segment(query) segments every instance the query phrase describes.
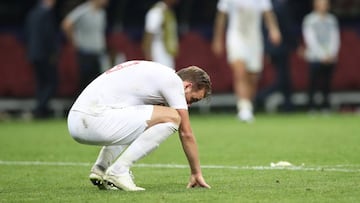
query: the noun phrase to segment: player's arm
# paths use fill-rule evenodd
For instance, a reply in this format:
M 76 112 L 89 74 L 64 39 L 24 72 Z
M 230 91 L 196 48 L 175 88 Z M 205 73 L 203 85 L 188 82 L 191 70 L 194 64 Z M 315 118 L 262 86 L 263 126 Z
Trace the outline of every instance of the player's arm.
M 69 18 L 65 18 L 62 22 L 61 27 L 65 35 L 70 43 L 73 44 L 74 40 L 74 22 Z
M 191 170 L 191 175 L 190 180 L 186 188 L 190 188 L 198 186 L 207 188 L 211 188 L 210 187 L 205 181 L 202 175 L 202 173 L 199 160 L 198 149 L 195 137 L 192 131 L 189 118 L 188 110 L 183 109 L 179 109 L 177 110 L 181 118 L 181 123 L 179 131 L 179 134 L 182 145 L 190 166 Z
M 154 34 L 145 31 L 143 38 L 142 47 L 145 59 L 148 60 L 152 60 L 151 48 L 151 44 L 153 40 Z
M 219 11 L 218 11 L 216 15 L 213 32 L 214 34 L 212 44 L 212 48 L 215 54 L 219 56 L 220 55 L 224 52 L 224 41 L 225 29 L 226 25 L 227 15 L 225 12 Z
M 278 45 L 281 43 L 282 39 L 281 34 L 279 30 L 279 27 L 277 22 L 276 17 L 272 10 L 266 10 L 268 11 L 264 11 L 264 19 L 266 28 L 268 29 L 270 40 L 274 45 Z

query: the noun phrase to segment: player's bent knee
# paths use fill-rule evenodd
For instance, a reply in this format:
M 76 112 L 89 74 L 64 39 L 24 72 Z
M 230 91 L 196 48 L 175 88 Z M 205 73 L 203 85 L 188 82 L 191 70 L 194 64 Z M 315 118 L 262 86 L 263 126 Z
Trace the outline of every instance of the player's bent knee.
M 181 119 L 180 115 L 178 113 L 175 109 L 167 107 L 159 106 L 155 106 L 151 120 L 150 120 L 147 122 L 149 126 L 150 127 L 157 124 L 164 123 L 173 123 L 176 125 L 180 125 Z
M 175 113 L 174 119 L 174 123 L 178 124 L 179 126 L 181 122 L 181 118 L 179 113 L 175 110 L 174 111 L 174 115 Z
M 173 122 L 175 124 L 180 125 L 181 121 L 181 118 L 179 114 L 176 110 L 173 110 L 172 113 L 171 118 L 171 122 Z

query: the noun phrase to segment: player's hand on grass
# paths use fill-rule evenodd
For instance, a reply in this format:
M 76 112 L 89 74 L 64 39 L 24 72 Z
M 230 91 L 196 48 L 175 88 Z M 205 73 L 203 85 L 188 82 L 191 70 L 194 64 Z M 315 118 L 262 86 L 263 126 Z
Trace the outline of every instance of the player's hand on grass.
M 190 177 L 189 184 L 188 182 L 187 188 L 203 187 L 204 188 L 211 188 L 210 185 L 207 184 L 204 179 L 202 175 L 200 174 L 192 174 Z

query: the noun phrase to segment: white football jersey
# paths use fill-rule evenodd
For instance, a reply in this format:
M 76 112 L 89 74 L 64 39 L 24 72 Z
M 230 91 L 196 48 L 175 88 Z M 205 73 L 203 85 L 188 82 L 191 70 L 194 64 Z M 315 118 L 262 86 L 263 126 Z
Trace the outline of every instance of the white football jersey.
M 246 69 L 251 72 L 257 73 L 262 70 L 263 46 L 261 27 L 262 16 L 264 11 L 268 11 L 272 9 L 270 0 L 220 0 L 218 3 L 218 10 L 227 14 L 228 18 L 228 23 L 226 35 L 227 59 L 231 63 L 237 60 L 242 60 L 246 65 Z
M 177 75 L 173 69 L 155 62 L 145 61 L 129 61 L 124 63 L 120 64 L 105 72 L 88 85 L 74 103 L 72 110 L 80 111 L 91 114 L 97 114 L 102 112 L 106 109 L 113 108 L 120 108 L 138 105 L 163 105 L 178 109 L 187 109 L 187 101 L 186 103 L 184 88 L 182 79 Z
M 228 14 L 229 22 L 228 31 L 240 31 L 244 35 L 251 35 L 255 32 L 260 32 L 261 25 L 261 21 L 262 13 L 272 9 L 271 0 L 220 0 L 218 3 L 217 9 Z

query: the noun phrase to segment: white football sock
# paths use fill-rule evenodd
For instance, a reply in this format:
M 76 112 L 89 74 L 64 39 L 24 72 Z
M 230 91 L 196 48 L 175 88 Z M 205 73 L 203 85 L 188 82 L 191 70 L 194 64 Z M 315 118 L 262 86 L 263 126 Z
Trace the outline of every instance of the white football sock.
M 129 145 L 115 145 L 113 146 L 106 146 L 102 147 L 102 148 L 95 163 L 95 165 L 98 165 L 102 167 L 106 170 L 121 153 Z
M 139 160 L 151 152 L 158 147 L 160 143 L 161 143 L 178 129 L 179 126 L 176 124 L 168 122 L 169 123 L 163 123 L 155 125 L 151 127 L 146 130 L 131 144 L 129 146 L 119 158 L 115 162 L 112 166 L 111 165 L 106 173 L 117 174 L 121 174 L 128 173 L 130 168 L 132 164 Z
M 237 107 L 238 111 L 246 109 L 247 110 L 251 111 L 253 110 L 253 106 L 251 101 L 247 99 L 239 99 L 237 103 Z

